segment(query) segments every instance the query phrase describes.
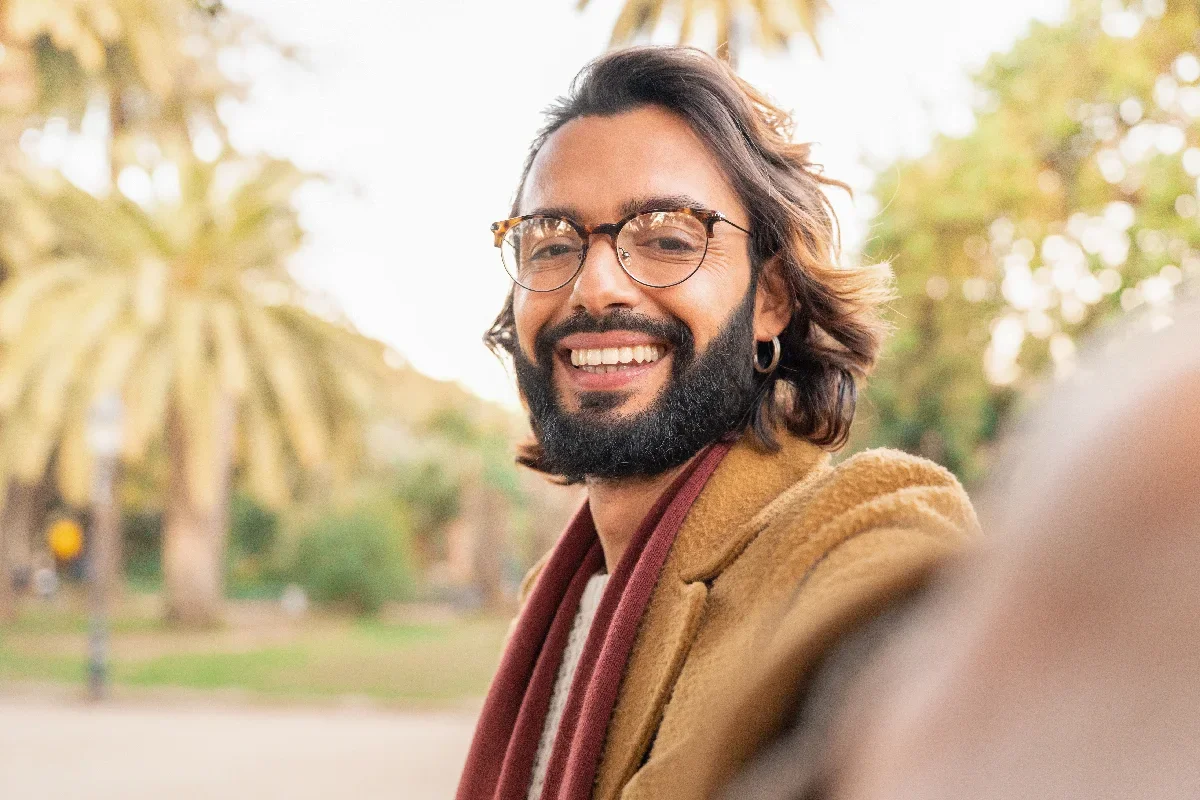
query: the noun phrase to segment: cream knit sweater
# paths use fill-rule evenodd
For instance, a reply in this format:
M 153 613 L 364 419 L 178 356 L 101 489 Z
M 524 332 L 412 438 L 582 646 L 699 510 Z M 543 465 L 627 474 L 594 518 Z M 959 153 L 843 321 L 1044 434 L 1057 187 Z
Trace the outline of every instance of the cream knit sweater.
M 543 790 L 548 764 L 574 675 L 578 666 L 584 645 L 609 576 L 603 573 L 591 577 L 585 588 L 566 644 L 562 661 L 556 677 L 544 726 L 540 737 L 527 799 L 538 800 Z

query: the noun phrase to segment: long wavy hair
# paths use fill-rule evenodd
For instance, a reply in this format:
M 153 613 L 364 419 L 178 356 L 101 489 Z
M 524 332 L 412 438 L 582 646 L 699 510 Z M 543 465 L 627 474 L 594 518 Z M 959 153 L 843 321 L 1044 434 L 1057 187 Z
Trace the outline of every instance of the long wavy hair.
M 847 185 L 824 175 L 822 166 L 811 161 L 811 144 L 792 142 L 794 123 L 790 116 L 724 64 L 700 50 L 683 47 L 646 46 L 615 51 L 590 62 L 573 80 L 568 94 L 546 110 L 546 123 L 530 146 L 511 213 L 514 217 L 532 163 L 550 136 L 571 120 L 586 116 L 609 116 L 652 104 L 681 116 L 713 152 L 751 219 L 750 252 L 755 281 L 765 264 L 773 263 L 781 272 L 794 312 L 779 338 L 783 354 L 776 370 L 762 378 L 756 401 L 740 432 L 750 431 L 767 450 L 778 450 L 776 434 L 780 427 L 827 449 L 838 449 L 845 443 L 856 408 L 858 385 L 873 369 L 888 329 L 880 310 L 891 297 L 891 275 L 885 266 L 851 268 L 839 265 L 840 245 L 836 215 L 824 190 L 830 187 L 850 191 Z M 512 291 L 483 340 L 502 360 L 517 348 Z M 542 472 L 539 446 L 533 441 L 521 447 L 517 461 Z

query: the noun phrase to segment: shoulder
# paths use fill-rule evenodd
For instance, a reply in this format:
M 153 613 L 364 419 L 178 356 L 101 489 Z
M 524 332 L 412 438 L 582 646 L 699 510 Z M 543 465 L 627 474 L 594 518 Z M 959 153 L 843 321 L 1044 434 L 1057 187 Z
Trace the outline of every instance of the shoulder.
M 507 650 L 508 644 L 515 632 L 521 615 L 527 603 L 528 599 L 537 580 L 553 552 L 553 548 L 540 557 L 526 573 L 519 584 L 517 594 L 517 610 L 510 622 L 504 638 L 504 650 Z
M 697 780 L 728 779 L 754 752 L 789 723 L 788 715 L 823 657 L 836 649 L 845 636 L 875 618 L 897 621 L 876 629 L 884 639 L 904 620 L 886 615 L 979 532 L 970 500 L 954 475 L 931 461 L 895 450 L 881 449 L 858 453 L 831 467 L 820 468 L 777 495 L 754 520 L 757 536 L 742 556 L 742 563 L 729 570 L 724 600 L 744 618 L 759 619 L 752 634 L 754 658 L 742 664 L 741 686 L 729 714 L 719 713 L 708 734 L 703 769 L 697 770 Z M 760 618 L 747 613 L 758 604 L 768 611 Z
M 781 629 L 792 629 L 784 638 L 803 638 L 814 633 L 812 625 L 843 618 L 848 609 L 862 609 L 894 594 L 896 585 L 907 583 L 913 575 L 924 575 L 979 537 L 979 523 L 967 494 L 953 474 L 929 460 L 898 451 L 882 449 L 857 453 L 821 476 L 804 496 L 780 505 L 774 527 L 778 551 L 805 554 L 793 575 L 797 581 Z
M 895 582 L 936 567 L 979 536 L 979 524 L 967 494 L 952 473 L 925 459 L 893 450 L 873 450 L 854 455 L 814 478 L 813 483 L 783 494 L 764 511 L 770 516 L 762 521 L 762 545 L 757 560 L 770 562 L 761 567 L 787 585 L 791 596 L 785 604 L 783 628 L 791 626 L 812 632 L 810 626 L 839 616 L 841 611 L 889 594 Z
M 547 551 L 531 566 L 522 579 L 519 585 L 517 595 L 518 611 L 522 609 L 526 603 L 531 592 L 539 576 L 543 570 L 553 551 L 553 548 Z
M 824 529 L 834 541 L 875 528 L 921 528 L 969 537 L 978 534 L 978 521 L 968 496 L 955 476 L 944 468 L 929 460 L 893 449 L 875 449 L 857 453 L 817 476 L 811 484 L 783 494 L 765 510 L 775 523 L 783 522 L 785 528 L 802 527 L 809 535 Z

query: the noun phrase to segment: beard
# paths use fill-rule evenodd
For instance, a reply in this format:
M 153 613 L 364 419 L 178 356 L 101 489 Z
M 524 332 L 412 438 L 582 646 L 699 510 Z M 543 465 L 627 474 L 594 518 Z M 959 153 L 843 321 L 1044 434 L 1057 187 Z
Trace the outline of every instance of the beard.
M 535 362 L 529 361 L 517 340 L 513 353 L 517 382 L 529 409 L 531 427 L 543 453 L 537 467 L 574 482 L 586 477 L 611 479 L 656 475 L 683 464 L 706 446 L 746 426 L 760 384 L 752 365 L 755 286 L 752 280 L 749 291 L 705 351 L 697 356 L 690 328 L 678 318 L 659 320 L 620 310 L 596 319 L 582 312 L 538 334 L 534 344 Z M 646 410 L 624 417 L 615 411 L 632 393 L 620 391 L 594 391 L 581 393 L 578 412 L 565 411 L 554 386 L 553 373 L 556 342 L 574 333 L 596 333 L 614 330 L 643 332 L 671 344 L 672 364 L 669 380 Z

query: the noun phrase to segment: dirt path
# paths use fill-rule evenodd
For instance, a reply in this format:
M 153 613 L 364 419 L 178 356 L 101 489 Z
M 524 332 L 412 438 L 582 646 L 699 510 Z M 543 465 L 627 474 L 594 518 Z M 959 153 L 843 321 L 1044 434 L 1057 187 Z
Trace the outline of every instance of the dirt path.
M 361 710 L 290 710 L 201 706 L 161 707 L 121 703 L 93 706 L 80 703 L 0 698 L 0 797 L 95 800 L 181 800 L 249 798 L 291 800 L 342 798 L 404 800 L 429 800 L 451 798 L 470 738 L 475 715 L 468 713 L 408 713 Z

